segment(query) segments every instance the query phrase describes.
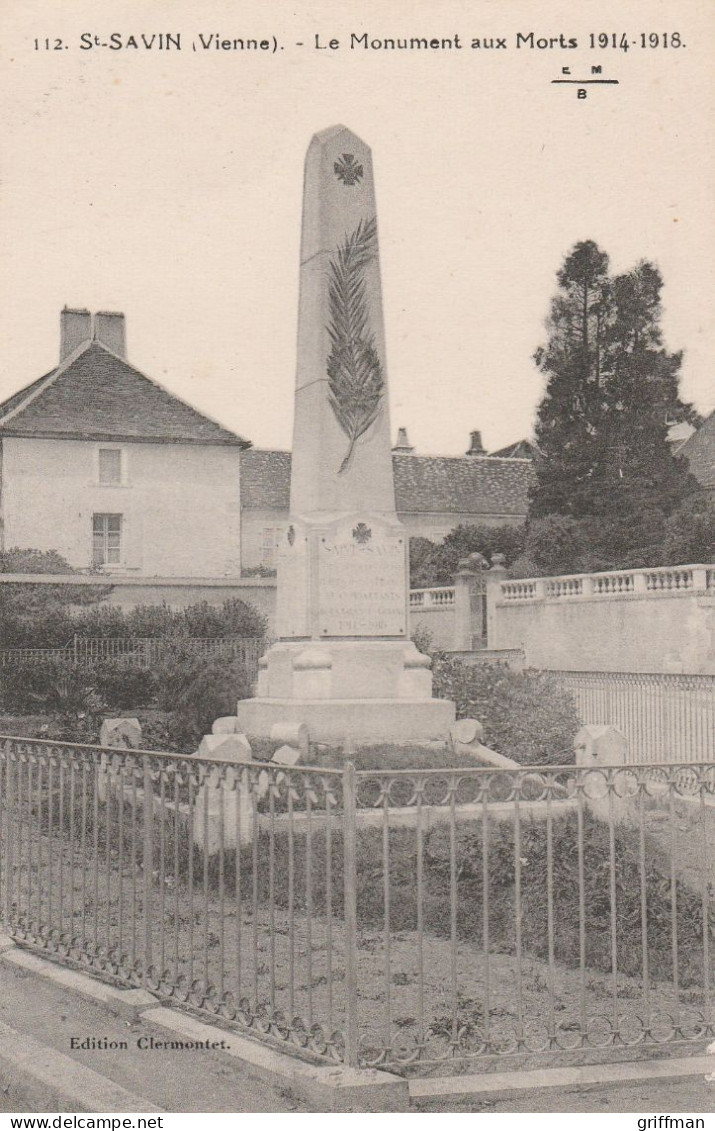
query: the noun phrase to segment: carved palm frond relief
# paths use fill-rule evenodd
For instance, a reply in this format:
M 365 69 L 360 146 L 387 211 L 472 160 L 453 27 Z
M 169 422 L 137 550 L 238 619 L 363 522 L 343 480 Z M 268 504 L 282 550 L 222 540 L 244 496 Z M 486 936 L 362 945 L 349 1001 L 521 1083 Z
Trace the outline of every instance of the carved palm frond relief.
M 329 401 L 339 425 L 348 438 L 349 446 L 338 473 L 343 474 L 350 465 L 356 444 L 379 416 L 384 388 L 382 366 L 369 325 L 369 309 L 366 290 L 365 269 L 375 254 L 376 238 L 376 222 L 374 218 L 360 223 L 338 248 L 337 255 L 330 261 L 329 290 L 330 321 L 328 327 L 332 347 L 326 364 L 329 381 Z

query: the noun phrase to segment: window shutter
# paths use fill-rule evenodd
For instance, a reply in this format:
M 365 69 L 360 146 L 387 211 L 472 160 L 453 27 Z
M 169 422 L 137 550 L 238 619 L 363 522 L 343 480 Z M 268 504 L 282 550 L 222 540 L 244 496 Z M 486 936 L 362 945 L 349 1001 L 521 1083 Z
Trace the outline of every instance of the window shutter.
M 143 530 L 142 517 L 140 513 L 130 513 L 123 516 L 122 532 L 123 544 L 122 562 L 127 569 L 142 569 L 142 539 Z

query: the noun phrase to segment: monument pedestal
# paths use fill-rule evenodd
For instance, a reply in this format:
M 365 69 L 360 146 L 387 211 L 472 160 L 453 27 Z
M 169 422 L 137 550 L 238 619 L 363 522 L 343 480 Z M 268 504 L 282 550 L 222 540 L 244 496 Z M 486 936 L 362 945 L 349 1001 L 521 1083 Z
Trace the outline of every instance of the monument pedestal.
M 342 747 L 346 744 L 367 745 L 389 743 L 414 746 L 444 741 L 455 718 L 454 704 L 434 699 L 314 700 L 285 700 L 257 698 L 238 702 L 237 714 L 242 728 L 251 738 L 270 737 L 271 728 L 275 722 L 305 722 L 309 729 L 311 742 Z
M 429 658 L 419 652 L 410 640 L 343 640 L 280 641 L 261 659 L 256 698 L 238 702 L 237 715 L 242 730 L 250 737 L 268 737 L 275 722 L 306 723 L 312 742 L 331 744 L 392 742 L 399 743 L 431 742 L 444 740 L 455 717 L 454 703 L 431 698 L 432 681 Z

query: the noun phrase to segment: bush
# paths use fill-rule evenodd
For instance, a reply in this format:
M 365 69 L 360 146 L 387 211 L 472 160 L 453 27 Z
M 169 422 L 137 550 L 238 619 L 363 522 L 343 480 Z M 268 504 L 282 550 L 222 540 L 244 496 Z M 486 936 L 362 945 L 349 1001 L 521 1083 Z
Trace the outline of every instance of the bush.
M 424 625 L 419 623 L 411 634 L 412 641 L 417 649 L 425 655 L 430 655 L 432 652 L 433 633 Z
M 72 574 L 73 570 L 67 561 L 57 552 L 53 550 L 47 551 L 14 547 L 0 553 L 0 573 Z
M 151 705 L 157 695 L 157 681 L 152 671 L 134 666 L 126 662 L 108 660 L 92 665 L 92 671 L 97 691 L 104 705 L 108 708 L 123 710 Z
M 525 552 L 512 562 L 511 577 L 542 576 L 652 567 L 667 564 L 709 563 L 715 553 L 715 507 L 703 492 L 688 496 L 678 509 L 665 521 L 661 512 L 645 506 L 635 512 L 616 516 L 594 516 L 578 518 L 560 515 L 549 515 L 529 522 Z
M 101 706 L 96 690 L 96 683 L 93 673 L 87 669 L 78 669 L 61 660 L 45 660 L 39 663 L 24 661 L 4 666 L 0 670 L 0 703 L 5 711 L 35 713 L 39 711 L 65 713 L 90 712 Z
M 461 823 L 453 832 L 448 822 L 435 825 L 424 837 L 422 904 L 422 929 L 438 937 L 449 937 L 451 930 L 450 894 L 453 834 L 457 935 L 479 948 L 483 942 L 484 877 L 481 822 Z M 583 885 L 587 968 L 607 974 L 611 969 L 610 839 L 608 825 L 586 810 L 583 815 Z M 580 964 L 578 817 L 574 812 L 552 818 L 551 840 L 554 960 L 576 970 Z M 618 969 L 623 975 L 642 975 L 640 846 L 638 830 L 621 823 L 615 826 L 615 916 Z M 547 961 L 549 955 L 547 821 L 523 816 L 521 823 L 521 941 L 525 953 Z M 512 954 L 516 953 L 515 830 L 512 821 L 490 821 L 488 843 L 489 951 Z M 655 980 L 673 980 L 670 857 L 652 833 L 646 833 L 645 891 L 650 976 Z M 393 828 L 389 837 L 390 925 L 393 932 L 414 931 L 418 923 L 417 846 L 414 830 Z M 360 930 L 378 930 L 384 925 L 384 846 L 382 829 L 361 828 L 357 844 L 357 911 Z M 703 899 L 680 879 L 676 879 L 675 920 L 678 936 L 681 987 L 701 985 L 703 954 Z M 328 881 L 325 841 L 314 841 L 311 853 L 314 912 L 324 914 Z M 343 845 L 339 831 L 331 841 L 332 910 L 339 917 L 343 907 L 342 873 Z M 288 836 L 275 837 L 276 900 L 285 907 L 288 901 Z M 299 904 L 305 899 L 306 839 L 296 837 L 293 847 L 294 900 Z M 268 871 L 261 868 L 259 899 L 268 897 Z M 269 849 L 268 832 L 258 850 Z
M 75 611 L 70 620 L 70 637 L 76 636 L 91 638 L 122 638 L 135 635 L 127 630 L 127 622 L 128 616 L 120 606 L 108 605 L 101 605 L 79 612 Z
M 688 498 L 666 523 L 664 555 L 667 564 L 689 564 L 710 563 L 715 557 L 715 506 L 704 493 L 698 493 Z
M 571 764 L 574 760 L 574 739 L 580 725 L 572 698 L 561 690 L 555 678 L 546 672 L 515 672 L 503 663 L 466 664 L 439 653 L 433 659 L 433 695 L 456 702 L 458 718 L 477 718 L 485 727 L 485 745 L 525 765 L 554 765 Z
M 181 614 L 181 629 L 189 636 L 201 638 L 218 638 L 234 636 L 241 637 L 264 637 L 266 629 L 266 620 L 256 609 L 237 598 L 229 598 L 219 607 L 213 606 L 204 601 L 188 607 Z
M 266 629 L 266 620 L 256 609 L 237 598 L 229 598 L 219 606 L 210 605 L 207 601 L 198 602 L 183 609 L 173 609 L 166 604 L 139 606 L 126 612 L 121 608 L 108 606 L 87 610 L 74 616 L 69 623 L 70 633 L 88 637 L 104 637 L 133 639 L 140 638 L 165 639 L 187 637 L 217 639 L 230 636 L 249 637 L 264 637 Z
M 583 820 L 586 965 L 606 973 L 611 970 L 609 825 L 586 811 Z M 572 813 L 552 821 L 554 955 L 557 960 L 575 968 L 579 963 L 579 874 L 577 814 Z M 635 976 L 641 972 L 641 908 L 639 835 L 636 829 L 618 823 L 615 828 L 616 943 L 619 971 Z M 547 877 L 547 830 L 545 820 L 523 821 L 520 854 L 522 862 L 522 942 L 525 949 L 543 959 L 548 958 Z M 655 838 L 647 834 L 645 888 L 647 907 L 650 972 L 654 978 L 672 979 L 671 901 L 669 888 L 670 860 Z M 514 826 L 508 821 L 492 827 L 489 840 L 490 906 L 493 946 L 508 951 L 514 946 L 515 901 L 514 897 L 515 867 Z M 458 933 L 479 939 L 482 895 L 482 827 L 460 827 L 456 833 L 456 867 L 458 879 Z M 676 901 L 682 985 L 697 983 L 702 974 L 702 901 L 678 879 Z M 432 883 L 429 887 L 433 924 L 440 920 L 437 891 L 448 886 L 450 861 L 449 828 L 443 825 L 429 834 L 424 851 Z
M 196 655 L 189 646 L 177 641 L 168 645 L 161 660 L 154 671 L 159 709 L 174 713 L 173 730 L 182 743 L 197 742 L 209 731 L 214 720 L 220 716 L 234 714 L 237 700 L 250 697 L 251 687 L 244 664 L 237 659 Z
M 18 661 L 0 668 L 0 708 L 9 712 L 35 712 L 40 711 L 62 715 L 93 713 L 106 708 L 117 709 L 149 705 L 156 696 L 156 682 L 152 672 L 114 661 L 106 661 L 85 667 L 74 667 L 65 660 L 45 660 L 38 662 Z
M 241 568 L 241 576 L 246 578 L 255 577 L 260 577 L 265 578 L 278 576 L 276 568 L 272 568 L 261 564 L 254 566 Z
M 543 575 L 540 567 L 528 554 L 524 553 L 514 560 L 508 570 L 508 576 L 513 579 L 526 578 L 535 578 Z

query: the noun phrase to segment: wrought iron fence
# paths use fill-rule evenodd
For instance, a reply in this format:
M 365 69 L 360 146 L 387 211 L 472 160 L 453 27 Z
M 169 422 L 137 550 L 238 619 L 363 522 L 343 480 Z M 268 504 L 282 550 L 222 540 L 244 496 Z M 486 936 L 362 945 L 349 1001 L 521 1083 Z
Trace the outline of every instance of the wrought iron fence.
M 0 912 L 5 928 L 20 941 L 128 986 L 145 986 L 163 997 L 316 1059 L 409 1072 L 561 1063 L 657 1053 L 672 1046 L 698 1049 L 713 1036 L 712 908 L 715 766 L 677 764 L 640 767 L 485 769 L 380 772 L 233 763 L 4 737 L 0 742 Z
M 255 681 L 258 673 L 258 661 L 270 642 L 262 638 L 244 637 L 209 638 L 178 637 L 174 638 L 89 638 L 76 636 L 64 648 L 18 648 L 0 649 L 0 668 L 19 663 L 32 663 L 41 664 L 48 661 L 58 661 L 77 666 L 88 666 L 107 660 L 145 669 L 154 666 L 173 642 L 180 642 L 181 646 L 200 655 L 239 658 L 244 662 L 250 679 Z
M 343 970 L 344 932 L 332 913 L 331 850 L 335 812 L 343 804 L 340 772 L 240 765 L 162 754 L 6 738 L 0 740 L 0 913 L 7 929 L 20 940 L 128 986 L 144 986 L 164 997 L 294 1044 L 325 1059 L 343 1059 L 344 1044 L 337 1000 L 346 983 L 336 981 L 337 955 Z M 324 868 L 320 876 L 315 865 L 319 837 Z M 279 825 L 285 830 L 279 849 Z M 316 917 L 315 903 L 325 910 Z
M 628 740 L 628 763 L 660 762 L 681 760 L 715 762 L 715 676 L 661 673 L 597 672 L 577 672 L 559 671 L 552 673 L 573 696 L 582 724 L 616 725 Z

